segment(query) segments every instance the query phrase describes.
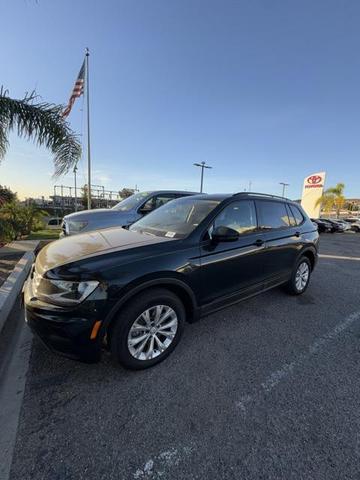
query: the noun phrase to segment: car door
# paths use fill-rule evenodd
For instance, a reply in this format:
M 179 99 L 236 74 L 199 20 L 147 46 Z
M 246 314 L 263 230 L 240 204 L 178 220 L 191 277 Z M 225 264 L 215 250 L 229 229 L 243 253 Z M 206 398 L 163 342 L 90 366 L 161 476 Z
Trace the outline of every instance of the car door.
M 220 212 L 205 233 L 200 246 L 201 260 L 201 277 L 202 281 L 201 302 L 204 305 L 212 303 L 225 301 L 248 292 L 262 288 L 263 272 L 263 264 L 262 253 L 264 249 L 263 234 L 258 230 L 256 210 L 254 200 L 238 200 L 230 203 Z M 219 226 L 232 228 L 238 232 L 239 236 L 237 241 L 214 243 L 211 238 L 212 231 Z
M 290 277 L 297 256 L 300 249 L 301 239 L 301 235 L 300 230 L 293 216 L 285 202 L 259 199 L 255 201 L 258 214 L 259 228 L 263 233 L 266 246 L 264 258 L 264 275 L 268 286 L 284 281 Z

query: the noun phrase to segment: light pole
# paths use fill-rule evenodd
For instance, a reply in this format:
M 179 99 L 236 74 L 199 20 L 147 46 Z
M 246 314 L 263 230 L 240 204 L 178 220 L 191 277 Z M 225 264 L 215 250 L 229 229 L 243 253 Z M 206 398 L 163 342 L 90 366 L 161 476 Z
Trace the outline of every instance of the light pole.
M 205 168 L 209 169 L 213 168 L 212 167 L 208 165 L 207 166 L 205 161 L 204 161 L 200 163 L 194 163 L 193 165 L 201 168 L 201 180 L 200 189 L 200 193 L 203 193 L 203 182 L 204 170 Z
M 289 184 L 288 183 L 280 182 L 279 183 L 281 186 L 282 184 L 282 197 L 285 197 L 285 190 L 288 185 L 289 187 Z

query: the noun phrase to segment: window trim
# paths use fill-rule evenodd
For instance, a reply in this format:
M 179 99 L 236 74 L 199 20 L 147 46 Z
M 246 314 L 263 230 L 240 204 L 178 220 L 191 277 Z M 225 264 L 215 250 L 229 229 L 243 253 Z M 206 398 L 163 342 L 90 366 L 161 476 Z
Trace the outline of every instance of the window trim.
M 258 214 L 258 228 L 259 232 L 264 233 L 275 231 L 281 231 L 293 228 L 295 227 L 290 225 L 290 220 L 286 206 L 288 204 L 284 201 L 280 201 L 271 199 L 256 199 L 255 202 L 256 204 L 260 204 L 260 202 L 265 203 L 265 202 L 270 203 L 280 204 L 284 206 L 289 221 L 289 225 L 287 225 L 269 229 L 262 229 L 260 226 L 260 220 L 262 220 L 261 211 L 259 207 Z

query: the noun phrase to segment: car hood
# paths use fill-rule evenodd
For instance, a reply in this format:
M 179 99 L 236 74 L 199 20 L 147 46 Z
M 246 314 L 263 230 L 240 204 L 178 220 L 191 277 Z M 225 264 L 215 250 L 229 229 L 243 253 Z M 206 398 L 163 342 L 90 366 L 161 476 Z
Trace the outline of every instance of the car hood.
M 65 221 L 80 221 L 87 220 L 87 221 L 95 219 L 100 216 L 102 219 L 105 215 L 108 216 L 119 216 L 119 214 L 123 214 L 127 215 L 129 212 L 123 212 L 111 209 L 101 208 L 102 209 L 86 210 L 79 212 L 75 212 L 64 217 Z
M 173 239 L 164 237 L 157 237 L 130 231 L 119 227 L 114 227 L 63 238 L 53 242 L 44 247 L 37 256 L 36 263 L 36 269 L 37 273 L 42 274 L 51 269 L 79 260 L 113 251 L 119 251 L 162 242 L 173 241 Z

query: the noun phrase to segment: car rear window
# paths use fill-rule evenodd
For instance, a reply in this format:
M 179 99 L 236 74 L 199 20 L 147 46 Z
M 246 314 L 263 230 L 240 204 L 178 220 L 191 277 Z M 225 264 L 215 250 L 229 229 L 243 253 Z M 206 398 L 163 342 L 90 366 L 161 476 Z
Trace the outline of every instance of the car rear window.
M 290 226 L 290 222 L 286 208 L 285 204 L 281 202 L 271 201 L 257 201 L 257 207 L 259 215 L 259 225 L 260 229 L 265 230 L 284 228 Z

